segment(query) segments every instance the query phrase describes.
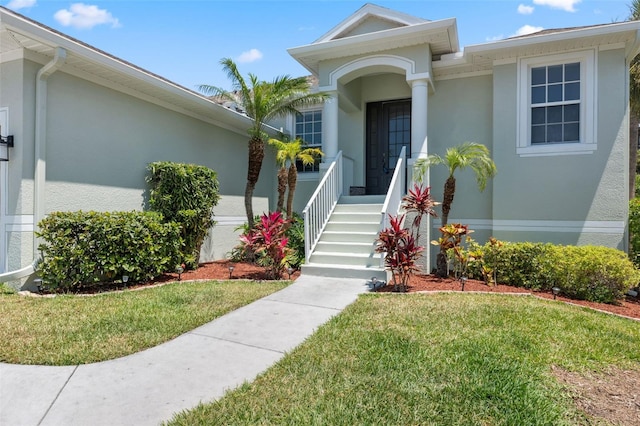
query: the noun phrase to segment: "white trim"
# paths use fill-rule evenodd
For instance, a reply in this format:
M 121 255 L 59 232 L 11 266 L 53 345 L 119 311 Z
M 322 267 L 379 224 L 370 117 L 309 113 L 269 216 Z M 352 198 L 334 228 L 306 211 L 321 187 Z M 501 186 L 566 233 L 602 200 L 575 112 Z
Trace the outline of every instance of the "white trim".
M 625 221 L 569 221 L 547 220 L 496 220 L 474 219 L 459 219 L 450 219 L 448 223 L 462 223 L 468 225 L 471 229 L 478 230 L 508 231 L 519 232 L 542 232 L 565 233 L 617 234 L 624 234 L 626 226 Z M 433 219 L 433 228 L 438 229 L 441 222 L 439 219 Z
M 618 43 L 614 43 L 605 45 L 602 45 L 598 46 L 598 50 L 601 51 L 614 50 L 623 49 L 627 48 L 626 43 L 622 42 Z
M 247 221 L 246 216 L 215 216 L 214 219 L 216 223 L 215 227 L 216 226 L 239 226 L 244 225 Z
M 552 55 L 533 57 L 520 58 L 518 62 L 517 95 L 517 130 L 516 153 L 521 157 L 542 156 L 589 154 L 597 150 L 597 118 L 596 114 L 597 102 L 597 61 L 595 49 Z M 570 62 L 580 62 L 581 66 L 580 85 L 581 94 L 580 103 L 580 143 L 565 143 L 530 145 L 530 115 L 531 110 L 530 93 L 530 70 L 535 66 L 546 66 L 569 63 Z
M 492 75 L 493 73 L 493 69 L 488 70 L 474 71 L 464 72 L 466 71 L 456 73 L 439 75 L 434 75 L 434 80 L 437 81 L 450 80 L 462 78 L 468 78 L 481 76 Z
M 395 55 L 375 55 L 356 59 L 341 66 L 332 71 L 329 75 L 328 85 L 320 88 L 323 91 L 338 91 L 338 80 L 347 75 L 357 71 L 372 67 L 389 67 L 404 70 L 405 74 L 407 80 L 414 79 L 413 76 L 416 75 L 415 67 L 415 61 L 411 60 L 407 58 Z M 360 76 L 357 73 L 350 81 Z M 426 72 L 426 79 L 431 78 Z

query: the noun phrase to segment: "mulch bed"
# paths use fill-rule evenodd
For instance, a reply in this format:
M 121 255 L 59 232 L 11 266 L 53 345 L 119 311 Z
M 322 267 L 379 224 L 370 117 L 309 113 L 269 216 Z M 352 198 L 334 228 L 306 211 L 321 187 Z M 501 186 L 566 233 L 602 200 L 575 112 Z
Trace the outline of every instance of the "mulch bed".
M 165 283 L 178 281 L 211 280 L 225 280 L 234 279 L 258 281 L 265 281 L 269 280 L 264 268 L 258 265 L 242 262 L 231 262 L 229 259 L 201 264 L 198 269 L 183 272 L 179 277 L 177 273 L 167 273 L 148 282 L 127 285 L 126 287 L 121 284 L 113 284 L 87 287 L 78 294 L 91 294 L 128 289 L 137 289 L 160 285 Z M 462 291 L 461 283 L 453 278 L 440 278 L 430 274 L 414 274 L 409 281 L 407 291 L 409 293 L 441 291 Z M 628 298 L 617 305 L 613 305 L 568 299 L 559 295 L 557 299 L 566 302 L 640 320 L 640 303 L 638 299 Z M 487 286 L 483 281 L 468 279 L 465 285 L 464 292 L 513 293 L 529 293 L 542 298 L 553 299 L 553 295 L 547 292 L 533 292 L 526 289 L 504 285 Z M 300 275 L 300 271 L 294 271 L 290 276 L 285 272 L 282 278 L 294 280 Z M 379 292 L 393 292 L 394 290 L 391 284 L 377 290 Z M 233 270 L 229 271 L 229 266 L 233 266 Z

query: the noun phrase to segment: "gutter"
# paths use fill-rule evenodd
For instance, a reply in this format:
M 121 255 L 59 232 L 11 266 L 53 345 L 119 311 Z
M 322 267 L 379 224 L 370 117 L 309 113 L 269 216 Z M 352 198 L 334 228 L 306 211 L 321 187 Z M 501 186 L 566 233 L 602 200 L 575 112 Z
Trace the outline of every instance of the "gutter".
M 33 255 L 34 259 L 31 264 L 21 269 L 0 274 L 0 282 L 12 281 L 27 277 L 33 274 L 36 270 L 39 262 L 38 251 L 39 239 L 35 234 L 35 229 L 40 220 L 44 218 L 45 207 L 44 204 L 44 193 L 46 178 L 46 132 L 47 110 L 47 80 L 54 73 L 64 64 L 67 55 L 67 51 L 61 47 L 57 47 L 53 59 L 38 71 L 36 79 L 36 99 L 35 122 L 34 160 L 35 164 L 34 181 L 34 220 Z

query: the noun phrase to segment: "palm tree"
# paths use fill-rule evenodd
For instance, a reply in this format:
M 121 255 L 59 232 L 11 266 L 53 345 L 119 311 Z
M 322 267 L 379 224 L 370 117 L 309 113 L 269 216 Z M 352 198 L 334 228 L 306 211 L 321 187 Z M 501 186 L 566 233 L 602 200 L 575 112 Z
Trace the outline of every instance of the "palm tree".
M 280 168 L 278 174 L 278 210 L 282 211 L 284 202 L 284 195 L 287 185 L 288 187 L 286 214 L 289 219 L 293 216 L 293 200 L 297 182 L 297 172 L 296 161 L 299 160 L 305 165 L 309 165 L 314 164 L 315 160 L 325 154 L 320 149 L 305 147 L 304 142 L 299 138 L 293 141 L 270 139 L 268 143 L 276 149 L 276 160 Z
M 629 170 L 630 174 L 629 179 L 629 197 L 632 198 L 635 196 L 635 180 L 638 145 L 638 128 L 640 121 L 640 54 L 632 60 L 630 67 L 630 132 L 629 139 L 630 157 Z M 640 20 L 640 0 L 632 0 L 630 7 L 630 13 L 629 20 Z
M 201 85 L 197 88 L 205 94 L 237 102 L 248 117 L 253 118 L 253 124 L 249 131 L 247 180 L 244 197 L 244 201 L 247 218 L 250 228 L 254 226 L 254 217 L 252 205 L 252 200 L 254 189 L 259 177 L 265 153 L 264 146 L 268 137 L 265 131 L 266 123 L 275 118 L 297 113 L 299 108 L 323 102 L 327 95 L 323 93 L 310 93 L 311 87 L 309 81 L 306 77 L 293 78 L 287 75 L 277 77 L 271 82 L 260 80 L 255 75 L 250 73 L 247 80 L 240 74 L 234 61 L 229 58 L 223 58 L 220 62 L 232 84 L 233 93 L 215 86 Z
M 415 165 L 416 181 L 421 182 L 429 167 L 442 164 L 448 168 L 449 174 L 444 186 L 444 190 L 442 206 L 442 227 L 446 226 L 448 222 L 448 217 L 455 194 L 456 180 L 454 175 L 456 170 L 460 169 L 471 168 L 475 173 L 479 190 L 484 191 L 488 178 L 494 177 L 496 173 L 496 167 L 490 156 L 489 150 L 485 145 L 472 142 L 467 142 L 454 147 L 448 148 L 444 157 L 434 154 L 416 161 Z M 446 254 L 442 245 L 441 250 L 437 257 L 437 274 L 442 277 L 446 276 Z

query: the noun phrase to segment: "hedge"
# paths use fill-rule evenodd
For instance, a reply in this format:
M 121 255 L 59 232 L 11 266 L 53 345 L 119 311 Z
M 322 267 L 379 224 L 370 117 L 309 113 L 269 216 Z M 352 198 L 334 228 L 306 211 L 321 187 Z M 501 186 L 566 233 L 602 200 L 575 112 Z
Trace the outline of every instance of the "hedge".
M 176 224 L 164 222 L 161 214 L 150 212 L 78 212 L 54 212 L 38 224 L 40 230 L 37 234 L 43 241 L 39 246 L 43 259 L 39 266 L 39 273 L 46 289 L 57 291 L 71 291 L 87 285 L 118 282 L 126 275 L 131 283 L 148 280 L 165 272 L 174 270 L 179 261 L 179 251 L 181 244 L 179 228 Z
M 602 246 L 566 246 L 541 243 L 526 243 L 516 243 L 486 244 L 481 248 L 482 254 L 481 262 L 496 273 L 498 283 L 511 285 L 536 290 L 549 290 L 553 287 L 559 287 L 563 295 L 571 298 L 606 303 L 613 303 L 623 298 L 628 290 L 638 285 L 640 281 L 640 272 L 622 251 Z M 479 267 L 473 268 L 477 279 Z

